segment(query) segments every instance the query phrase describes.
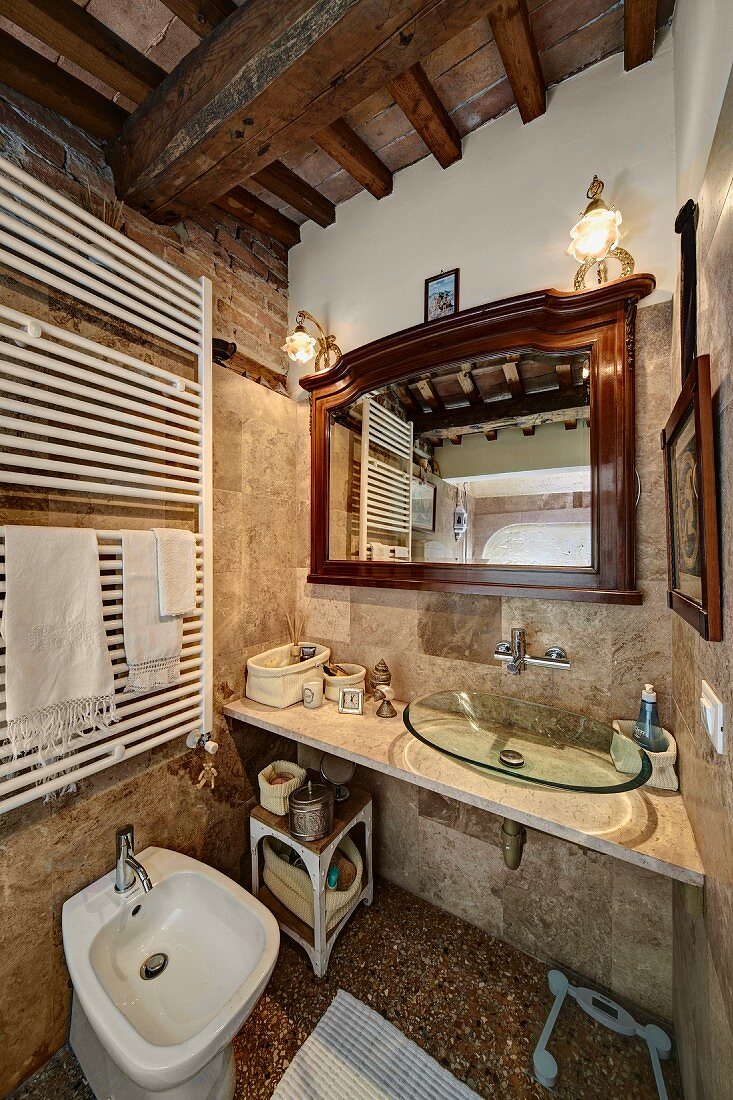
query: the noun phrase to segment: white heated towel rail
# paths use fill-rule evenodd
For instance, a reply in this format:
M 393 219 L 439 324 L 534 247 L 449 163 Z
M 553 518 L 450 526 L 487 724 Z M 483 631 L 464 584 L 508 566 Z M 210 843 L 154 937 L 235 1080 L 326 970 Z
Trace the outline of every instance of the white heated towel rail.
M 211 591 L 211 286 L 207 278 L 195 281 L 0 157 L 0 263 L 195 355 L 190 379 L 0 303 L 0 486 L 46 490 L 54 497 L 119 498 L 121 515 L 131 506 L 155 510 L 149 526 L 163 526 L 174 511 L 176 522 L 195 515 L 197 523 L 197 607 L 184 621 L 181 679 L 176 685 L 141 698 L 127 695 L 122 626 L 121 531 L 97 530 L 107 639 L 115 673 L 118 720 L 106 732 L 81 739 L 77 748 L 58 760 L 41 766 L 34 752 L 15 759 L 5 736 L 5 651 L 0 646 L 0 814 L 46 795 L 121 761 L 193 731 L 210 732 L 213 721 Z M 0 527 L 0 595 L 5 593 L 4 531 Z M 63 507 L 71 512 L 75 505 L 69 500 Z
M 413 424 L 405 422 L 371 398 L 365 397 L 362 403 L 362 429 L 361 452 L 359 558 L 367 561 L 370 539 L 387 540 L 407 548 L 407 561 L 410 555 L 412 519 L 411 512 L 411 479 L 413 444 Z

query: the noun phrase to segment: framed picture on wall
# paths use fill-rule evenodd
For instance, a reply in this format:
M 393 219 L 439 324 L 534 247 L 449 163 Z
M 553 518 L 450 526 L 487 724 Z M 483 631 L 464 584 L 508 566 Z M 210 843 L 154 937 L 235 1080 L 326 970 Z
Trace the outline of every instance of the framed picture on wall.
M 456 314 L 459 308 L 459 269 L 457 268 L 429 278 L 425 280 L 425 323 Z
M 413 477 L 412 484 L 412 527 L 416 530 L 430 532 L 435 532 L 436 494 L 436 485 Z
M 709 357 L 701 356 L 694 360 L 679 397 L 661 436 L 665 470 L 669 583 L 668 604 L 708 641 L 721 641 L 722 635 L 715 455 Z

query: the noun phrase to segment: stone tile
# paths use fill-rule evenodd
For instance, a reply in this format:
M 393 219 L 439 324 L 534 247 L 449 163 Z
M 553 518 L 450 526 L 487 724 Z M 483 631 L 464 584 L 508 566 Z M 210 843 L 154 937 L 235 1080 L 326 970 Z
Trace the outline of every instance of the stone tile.
M 499 937 L 505 934 L 503 914 L 502 894 L 506 872 L 500 850 L 496 847 L 423 816 L 419 820 L 419 872 L 418 895 L 457 917 Z
M 491 660 L 501 629 L 501 599 L 494 597 L 480 597 L 459 593 L 436 593 L 428 596 L 419 612 L 417 631 L 419 652 L 451 659 L 487 663 Z
M 375 873 L 412 893 L 419 893 L 420 873 L 420 840 L 418 806 L 418 792 L 415 787 L 383 774 L 359 767 L 355 773 L 354 784 L 372 793 L 373 803 L 374 847 Z
M 664 1020 L 672 1020 L 672 881 L 642 868 L 616 861 L 612 869 L 611 930 L 612 952 L 611 987 L 619 996 L 631 1001 L 643 1001 L 645 1007 Z

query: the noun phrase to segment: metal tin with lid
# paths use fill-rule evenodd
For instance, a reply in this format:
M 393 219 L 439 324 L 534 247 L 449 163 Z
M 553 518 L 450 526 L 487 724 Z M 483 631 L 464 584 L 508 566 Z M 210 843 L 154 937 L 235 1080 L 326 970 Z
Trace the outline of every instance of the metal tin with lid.
M 333 788 L 324 784 L 310 782 L 290 794 L 289 799 L 289 820 L 290 834 L 294 838 L 308 842 L 318 840 L 328 835 L 333 830 L 334 797 Z

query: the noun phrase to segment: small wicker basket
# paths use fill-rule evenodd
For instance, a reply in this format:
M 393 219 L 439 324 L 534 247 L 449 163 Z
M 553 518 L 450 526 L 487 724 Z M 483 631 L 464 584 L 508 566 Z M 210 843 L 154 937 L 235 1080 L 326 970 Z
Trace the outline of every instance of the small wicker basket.
M 306 770 L 293 762 L 278 760 L 269 765 L 260 772 L 258 776 L 261 805 L 270 812 L 280 816 L 286 816 L 289 812 L 289 795 L 305 783 L 307 776 Z M 272 785 L 270 781 L 275 775 L 284 772 L 293 775 L 293 779 L 285 784 Z
M 323 676 L 325 695 L 327 699 L 338 702 L 339 696 L 339 689 L 343 687 L 358 688 L 364 689 L 365 684 L 366 670 L 363 666 L 356 664 L 341 663 L 340 667 L 346 672 L 347 676 L 329 676 L 325 671 Z
M 281 843 L 271 838 L 265 838 L 262 845 L 264 860 L 263 878 L 267 886 L 283 905 L 311 927 L 314 927 L 314 890 L 312 882 L 307 872 L 286 862 L 279 854 Z M 354 901 L 361 889 L 363 874 L 363 864 L 358 848 L 347 835 L 340 841 L 338 849 L 356 868 L 356 878 L 345 891 L 326 889 L 326 927 L 329 931 L 338 922 Z
M 276 708 L 282 709 L 302 701 L 303 687 L 308 680 L 322 678 L 322 665 L 330 659 L 330 649 L 321 645 L 316 645 L 316 655 L 308 660 L 291 664 L 291 645 L 288 643 L 252 657 L 247 662 L 247 675 L 245 693 L 246 697 Z

